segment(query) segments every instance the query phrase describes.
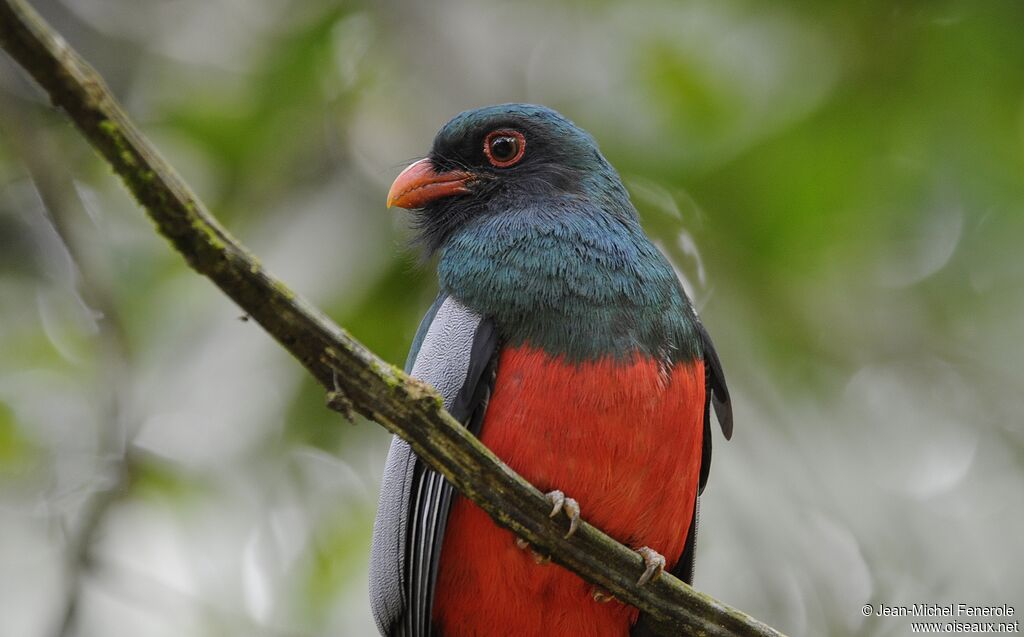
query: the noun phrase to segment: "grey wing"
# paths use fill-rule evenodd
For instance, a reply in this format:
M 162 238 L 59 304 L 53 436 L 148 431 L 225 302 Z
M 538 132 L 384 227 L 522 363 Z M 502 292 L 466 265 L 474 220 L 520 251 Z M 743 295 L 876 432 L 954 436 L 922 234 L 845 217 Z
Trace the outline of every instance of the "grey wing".
M 370 577 L 371 606 L 380 632 L 388 637 L 426 637 L 431 635 L 431 613 L 435 580 L 453 489 L 444 478 L 421 462 L 406 442 L 395 436 L 392 441 L 385 468 L 371 550 Z M 468 309 L 453 298 L 441 294 L 424 318 L 413 344 L 406 366 L 411 375 L 432 384 L 442 395 L 446 409 L 457 419 L 476 432 L 482 419 L 493 380 L 497 339 L 493 323 Z

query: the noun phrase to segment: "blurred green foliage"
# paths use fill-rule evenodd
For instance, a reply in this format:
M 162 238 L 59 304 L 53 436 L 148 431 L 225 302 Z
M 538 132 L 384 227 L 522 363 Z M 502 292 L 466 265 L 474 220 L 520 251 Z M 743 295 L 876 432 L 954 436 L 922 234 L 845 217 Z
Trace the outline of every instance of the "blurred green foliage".
M 1024 4 L 1017 2 L 754 2 L 540 3 L 267 1 L 256 7 L 217 3 L 52 2 L 33 3 L 105 76 L 131 113 L 213 210 L 267 265 L 388 361 L 401 365 L 420 316 L 437 292 L 432 270 L 409 246 L 406 220 L 383 209 L 384 192 L 405 162 L 426 152 L 436 128 L 461 109 L 505 101 L 536 101 L 558 109 L 594 134 L 630 189 L 646 227 L 678 267 L 717 342 L 737 398 L 737 439 L 716 446 L 696 582 L 705 589 L 794 635 L 900 635 L 904 625 L 859 617 L 861 604 L 943 600 L 1000 603 L 1021 599 L 1019 538 L 1024 531 L 1024 350 L 1024 264 L 1019 255 L 1024 230 Z M 185 267 L 78 136 L 6 59 L 0 63 L 0 449 L 0 612 L 20 635 L 51 630 L 68 590 L 81 596 L 72 620 L 79 634 L 368 634 L 373 630 L 364 591 L 367 549 L 387 434 L 366 422 L 351 426 L 323 408 L 323 392 L 249 320 Z M 88 532 L 89 576 L 76 581 L 76 537 Z M 117 494 L 90 527 L 87 512 L 111 489 Z

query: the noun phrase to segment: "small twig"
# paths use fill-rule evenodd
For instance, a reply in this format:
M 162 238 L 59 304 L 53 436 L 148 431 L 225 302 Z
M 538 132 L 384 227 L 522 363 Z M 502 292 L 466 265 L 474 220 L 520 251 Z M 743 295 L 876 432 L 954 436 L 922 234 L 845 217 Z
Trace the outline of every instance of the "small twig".
M 328 408 L 338 412 L 347 420 L 354 425 L 355 421 L 355 416 L 353 403 L 341 387 L 339 381 L 339 370 L 335 365 L 333 361 L 338 357 L 332 348 L 327 348 L 325 355 L 322 360 L 327 365 L 331 367 L 332 371 L 332 379 L 333 389 L 327 392 L 326 397 L 326 404 Z

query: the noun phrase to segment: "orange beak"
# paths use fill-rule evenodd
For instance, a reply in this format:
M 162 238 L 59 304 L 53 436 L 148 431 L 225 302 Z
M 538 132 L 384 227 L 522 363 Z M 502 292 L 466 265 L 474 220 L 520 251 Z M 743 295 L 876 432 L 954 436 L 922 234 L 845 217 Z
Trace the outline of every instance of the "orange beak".
M 470 192 L 468 185 L 475 177 L 472 173 L 460 170 L 437 173 L 429 159 L 422 159 L 410 165 L 400 173 L 390 188 L 387 198 L 387 208 L 394 206 L 408 209 L 419 208 L 434 200 L 458 194 L 466 194 Z

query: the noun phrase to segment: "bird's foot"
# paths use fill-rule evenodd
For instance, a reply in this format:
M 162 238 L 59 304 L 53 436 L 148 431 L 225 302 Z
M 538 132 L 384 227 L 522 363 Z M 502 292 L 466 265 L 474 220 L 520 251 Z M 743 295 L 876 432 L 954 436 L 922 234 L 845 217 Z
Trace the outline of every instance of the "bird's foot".
M 636 550 L 643 559 L 645 566 L 645 570 L 637 582 L 637 586 L 642 586 L 651 581 L 657 580 L 663 572 L 666 564 L 665 558 L 658 552 L 646 546 Z
M 535 563 L 539 565 L 545 565 L 551 561 L 551 557 L 549 556 L 543 555 L 532 549 L 530 544 L 525 540 L 521 538 L 516 538 L 515 543 L 518 548 L 522 550 L 529 550 Z
M 569 529 L 563 538 L 567 539 L 575 533 L 579 525 L 580 517 L 580 508 L 578 502 L 572 498 L 566 497 L 562 491 L 558 490 L 554 490 L 545 494 L 545 498 L 552 503 L 552 509 L 549 515 L 550 518 L 554 518 L 560 512 L 564 511 L 570 522 Z
M 564 538 L 568 539 L 576 532 L 580 519 L 580 508 L 578 503 L 575 499 L 566 497 L 562 491 L 555 490 L 545 494 L 545 498 L 553 505 L 548 517 L 553 518 L 563 511 L 570 521 L 569 528 Z M 516 546 L 522 550 L 529 550 L 537 564 L 542 565 L 549 563 L 552 558 L 548 555 L 543 555 L 532 549 L 531 545 L 525 539 L 515 538 Z
M 593 586 L 590 591 L 593 599 L 596 602 L 604 604 L 617 599 L 607 591 L 597 586 Z

